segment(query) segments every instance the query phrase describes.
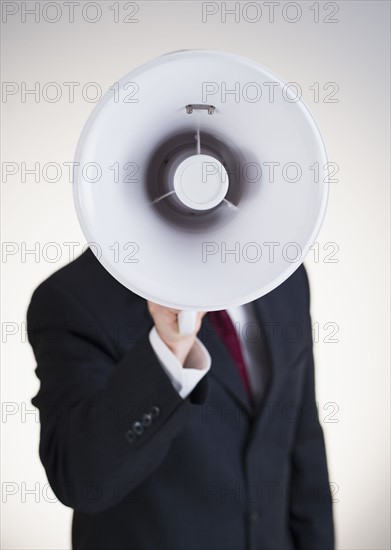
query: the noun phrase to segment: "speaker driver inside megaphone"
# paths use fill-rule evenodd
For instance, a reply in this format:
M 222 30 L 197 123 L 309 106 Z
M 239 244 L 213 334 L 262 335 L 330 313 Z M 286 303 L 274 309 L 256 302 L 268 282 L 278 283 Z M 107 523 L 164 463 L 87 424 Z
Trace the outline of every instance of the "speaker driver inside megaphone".
M 246 154 L 233 144 L 229 144 L 208 132 L 190 128 L 189 129 L 169 136 L 155 147 L 147 162 L 147 173 L 145 190 L 151 203 L 157 214 L 167 222 L 183 229 L 196 230 L 204 230 L 227 223 L 236 216 L 244 199 L 254 192 L 254 187 L 243 176 L 243 171 L 239 170 L 246 162 Z

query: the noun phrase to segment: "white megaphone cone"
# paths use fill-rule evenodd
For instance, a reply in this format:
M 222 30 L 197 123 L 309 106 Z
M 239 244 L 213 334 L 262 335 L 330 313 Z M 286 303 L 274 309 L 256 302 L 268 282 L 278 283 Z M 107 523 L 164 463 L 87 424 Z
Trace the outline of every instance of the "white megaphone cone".
M 303 261 L 319 230 L 325 213 L 328 193 L 328 167 L 326 151 L 319 131 L 311 115 L 297 96 L 297 88 L 286 84 L 268 70 L 245 58 L 221 52 L 196 50 L 167 54 L 132 71 L 111 88 L 97 105 L 84 127 L 77 149 L 75 163 L 74 195 L 79 221 L 93 251 L 109 273 L 130 290 L 151 301 L 180 310 L 178 321 L 180 333 L 186 334 L 194 331 L 197 311 L 219 310 L 249 302 L 271 291 L 291 275 Z

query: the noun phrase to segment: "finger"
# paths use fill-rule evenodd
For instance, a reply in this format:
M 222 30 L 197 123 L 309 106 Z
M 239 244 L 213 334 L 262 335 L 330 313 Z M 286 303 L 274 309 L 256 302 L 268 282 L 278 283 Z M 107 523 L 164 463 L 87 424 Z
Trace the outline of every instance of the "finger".
M 171 315 L 177 315 L 180 311 L 180 310 L 172 308 L 168 308 L 168 307 L 157 304 L 151 301 L 147 301 L 148 308 L 151 313 L 153 312 L 155 313 Z

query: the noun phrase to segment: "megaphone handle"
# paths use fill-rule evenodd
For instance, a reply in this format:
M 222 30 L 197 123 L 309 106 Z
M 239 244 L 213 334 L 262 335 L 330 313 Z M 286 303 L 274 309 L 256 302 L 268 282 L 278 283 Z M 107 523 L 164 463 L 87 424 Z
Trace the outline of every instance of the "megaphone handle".
M 190 335 L 194 333 L 196 327 L 197 315 L 197 311 L 180 311 L 178 315 L 178 329 L 180 335 Z

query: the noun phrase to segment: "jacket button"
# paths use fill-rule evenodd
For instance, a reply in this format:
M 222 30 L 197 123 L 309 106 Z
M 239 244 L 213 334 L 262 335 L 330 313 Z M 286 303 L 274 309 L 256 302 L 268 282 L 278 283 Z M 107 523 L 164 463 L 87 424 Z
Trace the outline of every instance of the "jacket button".
M 132 443 L 135 439 L 135 435 L 132 430 L 128 430 L 126 433 L 126 437 L 129 443 Z
M 156 405 L 151 408 L 151 412 L 152 416 L 156 418 L 160 413 L 160 408 Z
M 141 435 L 143 433 L 144 429 L 142 425 L 139 421 L 135 421 L 133 424 L 133 430 L 137 435 Z
M 249 519 L 252 524 L 256 524 L 259 520 L 260 519 L 260 515 L 258 511 L 255 510 L 249 513 Z
M 151 425 L 152 421 L 152 415 L 149 413 L 147 413 L 143 415 L 143 419 L 142 422 L 143 426 L 147 427 Z

